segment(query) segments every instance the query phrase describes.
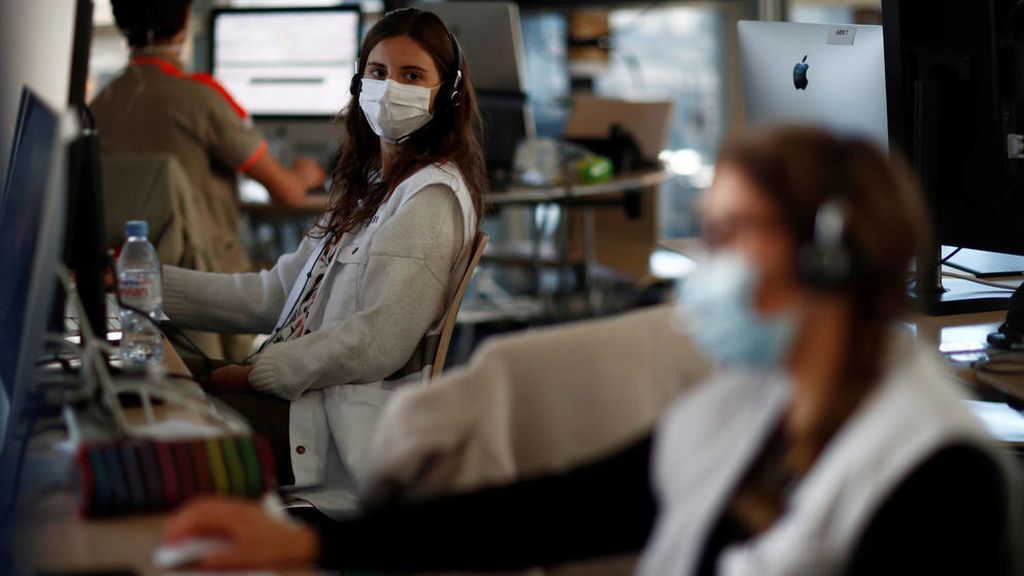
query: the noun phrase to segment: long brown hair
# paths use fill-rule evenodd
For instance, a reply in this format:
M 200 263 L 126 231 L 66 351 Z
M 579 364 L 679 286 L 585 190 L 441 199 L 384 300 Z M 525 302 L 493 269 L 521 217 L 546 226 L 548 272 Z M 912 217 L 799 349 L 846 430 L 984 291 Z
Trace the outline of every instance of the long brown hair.
M 780 210 L 796 247 L 812 242 L 818 208 L 833 194 L 845 190 L 845 229 L 843 241 L 854 265 L 851 281 L 841 289 L 851 302 L 853 322 L 848 323 L 849 351 L 840 381 L 831 384 L 829 397 L 812 426 L 789 439 L 797 473 L 805 473 L 828 441 L 881 377 L 889 324 L 904 312 L 909 262 L 924 245 L 928 230 L 922 196 L 904 161 L 887 157 L 875 146 L 863 140 L 841 140 L 819 129 L 794 127 L 754 130 L 726 142 L 719 155 L 719 165 L 739 168 Z
M 358 96 L 353 96 L 347 106 L 344 119 L 347 135 L 331 170 L 331 195 L 330 208 L 316 231 L 322 234 L 332 233 L 339 236 L 361 226 L 371 218 L 399 184 L 420 169 L 433 164 L 453 163 L 459 170 L 472 198 L 478 228 L 487 186 L 487 179 L 481 143 L 482 123 L 466 59 L 461 57 L 462 80 L 459 89 L 461 94 L 459 106 L 442 110 L 417 134 L 401 145 L 382 180 L 374 177 L 382 169 L 379 139 L 370 126 L 358 103 Z M 457 47 L 444 23 L 434 14 L 413 8 L 405 8 L 388 13 L 372 27 L 362 42 L 358 64 L 359 75 L 365 70 L 369 54 L 381 40 L 407 35 L 431 56 L 444 82 L 456 77 Z M 435 105 L 436 111 L 441 100 L 440 94 Z

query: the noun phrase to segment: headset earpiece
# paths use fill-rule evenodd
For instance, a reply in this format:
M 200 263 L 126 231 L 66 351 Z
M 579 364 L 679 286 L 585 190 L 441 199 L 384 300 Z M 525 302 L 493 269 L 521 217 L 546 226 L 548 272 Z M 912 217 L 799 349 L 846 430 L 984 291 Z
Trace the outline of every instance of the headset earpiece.
M 353 96 L 359 96 L 361 91 L 362 83 L 362 75 L 357 73 L 352 77 L 350 85 L 350 94 Z
M 455 35 L 449 29 L 449 35 L 453 46 L 454 54 L 454 74 L 451 80 L 443 84 L 438 96 L 443 94 L 447 94 L 447 102 L 442 101 L 443 108 L 436 112 L 441 112 L 456 108 L 461 105 L 461 85 L 463 80 L 462 67 L 462 52 L 461 47 Z
M 831 173 L 829 180 L 829 196 L 818 209 L 815 216 L 813 239 L 800 249 L 797 256 L 797 274 L 801 282 L 807 286 L 820 291 L 832 291 L 844 288 L 849 284 L 853 274 L 853 261 L 845 242 L 847 223 L 847 205 L 852 194 L 852 171 L 848 156 L 843 149 L 843 143 L 838 143 L 833 146 Z

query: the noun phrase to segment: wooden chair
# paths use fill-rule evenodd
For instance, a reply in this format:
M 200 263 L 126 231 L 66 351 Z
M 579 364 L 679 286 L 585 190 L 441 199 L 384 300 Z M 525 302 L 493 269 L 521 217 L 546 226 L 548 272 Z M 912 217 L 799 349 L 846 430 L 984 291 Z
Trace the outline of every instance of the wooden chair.
M 462 300 L 475 270 L 489 241 L 489 236 L 479 231 L 475 238 L 472 252 L 465 272 L 445 314 L 442 324 L 440 337 L 434 359 L 431 374 L 431 380 L 439 377 L 443 371 L 451 339 Z

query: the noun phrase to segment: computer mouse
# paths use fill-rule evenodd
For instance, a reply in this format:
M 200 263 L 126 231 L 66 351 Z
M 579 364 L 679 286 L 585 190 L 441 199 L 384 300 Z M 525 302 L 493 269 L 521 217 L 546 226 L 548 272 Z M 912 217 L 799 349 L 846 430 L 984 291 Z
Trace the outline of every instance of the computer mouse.
M 166 570 L 179 568 L 191 565 L 228 546 L 228 542 L 222 539 L 214 538 L 191 538 L 172 544 L 162 544 L 155 549 L 153 555 L 153 565 L 159 569 Z

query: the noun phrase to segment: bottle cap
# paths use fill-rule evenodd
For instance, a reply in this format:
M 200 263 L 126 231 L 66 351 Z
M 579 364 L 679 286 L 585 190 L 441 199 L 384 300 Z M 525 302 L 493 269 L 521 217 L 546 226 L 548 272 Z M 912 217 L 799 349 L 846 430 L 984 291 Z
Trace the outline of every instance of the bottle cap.
M 144 220 L 132 220 L 125 223 L 125 237 L 148 237 L 148 222 Z

